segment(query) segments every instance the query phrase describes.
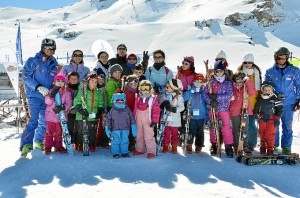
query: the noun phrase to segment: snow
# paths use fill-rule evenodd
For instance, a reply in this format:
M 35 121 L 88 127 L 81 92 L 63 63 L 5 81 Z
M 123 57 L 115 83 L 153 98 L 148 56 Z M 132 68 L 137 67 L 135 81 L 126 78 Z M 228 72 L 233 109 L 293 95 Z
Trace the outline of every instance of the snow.
M 205 72 L 203 60 L 209 59 L 210 66 L 220 48 L 226 52 L 229 62 L 229 68 L 234 70 L 241 64 L 243 55 L 249 52 L 253 53 L 257 64 L 262 68 L 263 72 L 273 64 L 273 51 L 279 47 L 284 46 L 289 48 L 297 58 L 300 54 L 300 41 L 296 33 L 300 27 L 300 4 L 295 0 L 281 0 L 285 6 L 281 10 L 287 16 L 284 22 L 264 29 L 252 21 L 245 22 L 244 26 L 232 27 L 224 25 L 224 18 L 228 15 L 236 12 L 247 13 L 253 10 L 256 4 L 244 4 L 240 1 L 205 0 L 201 1 L 193 0 L 134 0 L 134 5 L 131 5 L 131 0 L 107 0 L 103 2 L 96 0 L 83 0 L 77 3 L 61 8 L 50 10 L 34 10 L 9 7 L 0 9 L 0 54 L 5 46 L 14 50 L 17 30 L 16 23 L 21 22 L 23 56 L 24 60 L 33 55 L 40 49 L 41 40 L 46 37 L 54 38 L 57 43 L 56 55 L 60 58 L 59 62 L 66 64 L 66 53 L 78 49 L 82 49 L 85 55 L 84 61 L 87 66 L 94 67 L 95 59 L 91 49 L 93 42 L 99 39 L 103 39 L 109 42 L 115 51 L 118 44 L 125 43 L 129 51 L 141 54 L 145 50 L 152 52 L 157 49 L 163 49 L 166 53 L 166 64 L 174 71 L 181 62 L 184 56 L 194 55 L 197 71 Z M 191 197 L 300 197 L 300 191 L 298 185 L 300 176 L 299 165 L 293 166 L 286 165 L 278 166 L 246 166 L 226 157 L 224 153 L 222 158 L 213 157 L 209 155 L 209 138 L 207 130 L 205 136 L 206 143 L 202 153 L 184 156 L 179 147 L 180 154 L 161 154 L 150 161 L 144 156 L 133 156 L 129 159 L 113 160 L 110 150 L 99 149 L 88 157 L 84 157 L 78 153 L 73 156 L 64 155 L 56 153 L 46 156 L 41 151 L 35 150 L 26 158 L 21 158 L 18 150 L 21 133 L 17 133 L 15 128 L 0 122 L 0 154 L 1 158 L 0 167 L 0 197 L 98 197 L 148 197 L 152 196 Z M 294 135 L 292 151 L 300 153 L 300 143 L 299 112 L 296 112 L 293 123 Z M 195 28 L 194 21 L 199 21 L 213 19 L 214 23 L 211 27 Z M 74 31 L 80 34 L 74 38 L 63 38 L 63 34 L 58 33 L 58 28 L 64 28 L 66 33 Z M 253 44 L 248 44 L 249 36 L 253 36 Z

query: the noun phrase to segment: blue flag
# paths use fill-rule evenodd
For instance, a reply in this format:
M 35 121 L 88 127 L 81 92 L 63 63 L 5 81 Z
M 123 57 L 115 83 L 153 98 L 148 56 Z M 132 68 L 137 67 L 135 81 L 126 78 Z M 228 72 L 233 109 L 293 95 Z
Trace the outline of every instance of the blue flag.
M 20 24 L 19 22 L 18 29 L 16 43 L 16 53 L 17 63 L 23 65 L 22 54 L 21 38 Z

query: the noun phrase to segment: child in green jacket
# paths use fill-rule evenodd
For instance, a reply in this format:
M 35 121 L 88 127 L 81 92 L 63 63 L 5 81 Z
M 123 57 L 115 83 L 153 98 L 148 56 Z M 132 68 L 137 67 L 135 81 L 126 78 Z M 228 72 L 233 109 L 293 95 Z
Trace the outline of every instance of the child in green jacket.
M 106 90 L 107 102 L 107 111 L 108 111 L 112 108 L 113 104 L 111 103 L 110 102 L 114 93 L 117 93 L 121 91 L 120 89 L 121 87 L 121 75 L 123 70 L 121 66 L 119 64 L 115 64 L 110 67 L 109 68 L 108 70 L 110 77 L 107 82 L 106 85 L 105 92 Z

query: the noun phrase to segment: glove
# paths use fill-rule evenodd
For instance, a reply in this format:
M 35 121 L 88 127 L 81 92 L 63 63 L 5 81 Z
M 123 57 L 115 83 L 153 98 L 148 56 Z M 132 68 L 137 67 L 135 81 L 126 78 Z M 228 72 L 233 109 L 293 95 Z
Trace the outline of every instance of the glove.
M 215 100 L 211 100 L 210 105 L 212 108 L 216 109 L 218 106 L 218 102 Z
M 153 122 L 151 122 L 150 125 L 151 128 L 155 126 L 157 123 Z
M 87 110 L 83 108 L 82 108 L 77 111 L 84 117 L 89 117 L 89 114 Z
M 160 104 L 160 108 L 163 109 L 168 105 L 170 105 L 170 101 L 166 100 L 164 101 Z
M 299 98 L 295 104 L 294 105 L 294 109 L 293 107 L 294 111 L 296 111 L 300 108 L 299 104 L 300 100 Z
M 42 86 L 38 86 L 37 91 L 41 93 L 44 97 L 47 95 L 48 95 L 49 91 L 48 89 Z
M 65 109 L 63 105 L 59 105 L 55 107 L 54 106 L 53 110 L 55 113 L 56 114 L 57 114 L 61 111 Z
M 280 120 L 274 119 L 274 126 L 277 127 L 280 125 Z
M 98 107 L 98 111 L 96 115 L 96 119 L 99 119 L 101 115 L 103 115 L 105 113 L 105 109 L 102 107 Z
M 148 51 L 143 51 L 143 61 L 144 63 L 148 63 L 149 59 Z
M 176 107 L 173 107 L 173 106 L 169 104 L 170 105 L 166 105 L 166 107 L 165 107 L 167 111 L 169 111 L 173 113 L 176 113 Z
M 209 94 L 210 99 L 216 101 L 217 101 L 217 95 L 213 94 Z
M 56 97 L 55 96 L 58 92 L 61 87 L 57 86 L 54 86 L 49 96 L 52 98 Z
M 136 124 L 132 124 L 134 125 L 131 125 L 132 133 L 133 137 L 136 137 L 137 135 L 137 128 Z
M 72 114 L 76 114 L 82 107 L 82 105 L 78 104 L 80 105 L 73 106 L 69 109 L 69 113 Z
M 108 127 L 109 126 L 105 126 L 105 131 L 108 138 L 112 137 L 111 136 L 111 132 Z
M 248 75 L 247 77 L 246 75 L 243 79 L 244 82 L 248 81 L 249 79 Z

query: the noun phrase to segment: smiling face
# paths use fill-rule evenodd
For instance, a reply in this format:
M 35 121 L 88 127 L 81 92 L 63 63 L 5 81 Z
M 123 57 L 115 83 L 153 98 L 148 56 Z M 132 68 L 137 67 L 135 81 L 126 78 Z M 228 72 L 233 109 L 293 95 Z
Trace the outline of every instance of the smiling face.
M 99 57 L 99 59 L 98 59 L 101 63 L 106 64 L 108 63 L 108 59 L 109 57 L 107 53 L 102 53 Z
M 273 88 L 270 86 L 264 86 L 262 91 L 264 95 L 265 94 L 272 94 L 273 92 Z
M 157 63 L 162 63 L 164 60 L 163 55 L 161 53 L 157 53 L 153 55 L 154 59 L 154 62 Z
M 79 51 L 75 51 L 72 56 L 72 59 L 75 64 L 80 64 L 82 62 L 83 58 L 83 54 Z
M 286 66 L 287 56 L 285 55 L 281 55 L 283 56 L 277 56 L 276 59 L 277 63 L 280 68 L 285 68 Z
M 50 48 L 44 47 L 44 50 L 43 51 L 46 56 L 49 57 L 53 56 L 55 54 L 55 50 L 54 50 Z
M 96 88 L 97 84 L 97 78 L 91 78 L 88 83 L 89 88 L 92 90 L 94 90 Z
M 169 93 L 173 93 L 175 90 L 171 87 L 170 83 L 166 83 L 166 92 Z
M 217 69 L 214 71 L 216 76 L 220 77 L 224 75 L 225 71 L 221 69 Z
M 64 80 L 60 79 L 57 79 L 54 83 L 54 85 L 59 87 L 63 87 L 65 84 Z

